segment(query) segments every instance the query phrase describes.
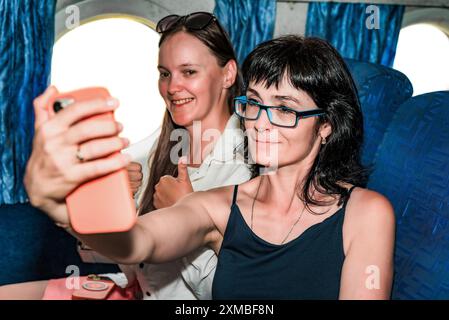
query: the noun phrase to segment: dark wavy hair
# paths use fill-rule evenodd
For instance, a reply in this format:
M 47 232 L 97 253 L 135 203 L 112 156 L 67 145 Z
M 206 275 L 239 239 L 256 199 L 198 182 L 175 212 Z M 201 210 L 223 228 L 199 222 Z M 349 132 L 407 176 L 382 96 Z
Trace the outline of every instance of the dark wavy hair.
M 139 214 L 143 214 L 155 209 L 153 202 L 153 198 L 156 185 L 162 176 L 167 175 L 175 176 L 178 174 L 177 169 L 177 164 L 173 164 L 170 158 L 170 151 L 179 141 L 170 141 L 170 135 L 174 129 L 183 128 L 175 123 L 172 119 L 170 113 L 166 110 L 163 121 L 161 132 L 156 149 L 149 159 L 150 168 L 149 181 L 144 191 L 139 210 Z M 200 30 L 187 29 L 182 23 L 177 24 L 174 28 L 166 32 L 162 33 L 159 43 L 159 47 L 170 37 L 180 32 L 185 32 L 199 39 L 210 51 L 215 57 L 219 66 L 224 67 L 231 59 L 237 61 L 236 54 L 228 35 L 220 24 L 217 19 L 204 28 Z M 228 89 L 227 96 L 227 102 L 230 115 L 233 111 L 232 106 L 233 99 L 241 93 L 242 89 L 242 76 L 238 68 L 236 79 L 233 85 Z
M 317 201 L 311 193 L 313 189 L 322 194 L 334 197 L 340 195 L 339 205 L 348 197 L 348 190 L 342 186 L 342 182 L 360 186 L 366 186 L 367 171 L 360 163 L 360 150 L 363 140 L 363 119 L 356 86 L 344 61 L 340 54 L 327 41 L 317 38 L 306 38 L 298 36 L 288 35 L 265 42 L 256 47 L 245 60 L 242 66 L 244 89 L 251 82 L 258 84 L 262 83 L 268 88 L 274 85 L 278 87 L 286 75 L 293 87 L 305 91 L 313 100 L 318 107 L 324 110 L 325 115 L 316 118 L 316 135 L 321 125 L 327 122 L 331 125 L 332 131 L 328 138 L 326 144 L 322 145 L 303 186 L 299 196 L 307 205 L 327 205 L 331 202 Z

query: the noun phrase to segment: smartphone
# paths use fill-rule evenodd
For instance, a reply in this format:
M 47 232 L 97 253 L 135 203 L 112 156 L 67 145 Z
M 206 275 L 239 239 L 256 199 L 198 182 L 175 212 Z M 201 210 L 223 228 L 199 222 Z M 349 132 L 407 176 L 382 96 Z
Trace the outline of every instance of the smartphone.
M 128 173 L 126 169 L 120 169 L 120 170 L 84 183 L 77 188 L 66 197 L 66 202 L 70 221 L 72 227 L 77 233 L 84 234 L 92 234 L 122 232 L 130 230 L 136 222 L 137 218 L 137 214 L 128 177 Z M 107 89 L 100 87 L 93 87 L 78 90 L 71 92 L 60 94 L 51 100 L 48 109 L 51 116 L 72 104 L 78 102 L 100 98 L 107 99 L 110 95 Z M 108 112 L 83 119 L 80 121 L 103 120 L 101 119 L 109 120 L 114 119 L 113 112 Z
M 72 296 L 72 300 L 105 300 L 109 295 L 114 288 L 115 287 L 115 283 L 108 279 L 103 279 L 105 278 L 93 275 L 92 276 L 82 277 L 80 279 L 80 288 L 73 291 Z

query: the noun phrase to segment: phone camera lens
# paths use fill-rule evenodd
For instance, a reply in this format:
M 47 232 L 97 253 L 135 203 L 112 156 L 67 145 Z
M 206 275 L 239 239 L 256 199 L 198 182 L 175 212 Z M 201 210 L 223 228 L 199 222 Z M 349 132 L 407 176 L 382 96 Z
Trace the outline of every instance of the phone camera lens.
M 53 109 L 55 113 L 56 113 L 63 109 L 63 106 L 61 102 L 59 101 L 55 101 L 53 105 Z
M 59 112 L 59 111 L 68 106 L 74 103 L 75 101 L 73 98 L 69 97 L 64 97 L 66 98 L 61 98 L 55 101 L 53 105 L 53 109 L 55 113 Z

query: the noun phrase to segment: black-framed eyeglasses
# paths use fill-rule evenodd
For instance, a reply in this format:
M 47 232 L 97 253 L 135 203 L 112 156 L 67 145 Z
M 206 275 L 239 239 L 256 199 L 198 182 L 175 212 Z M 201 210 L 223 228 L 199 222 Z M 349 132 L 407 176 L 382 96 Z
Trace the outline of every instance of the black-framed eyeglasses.
M 304 111 L 297 111 L 291 108 L 284 106 L 266 106 L 244 96 L 240 96 L 235 98 L 234 99 L 234 112 L 241 118 L 247 120 L 256 120 L 260 117 L 262 110 L 266 111 L 269 120 L 272 125 L 287 128 L 293 128 L 297 126 L 300 119 L 324 115 L 326 113 L 321 109 L 315 109 Z
M 213 22 L 217 22 L 217 25 L 224 34 L 222 27 L 218 22 L 216 17 L 212 14 L 208 12 L 196 12 L 184 16 L 174 15 L 170 15 L 163 18 L 159 21 L 156 27 L 156 31 L 159 33 L 164 33 L 173 29 L 181 22 L 187 29 L 194 30 L 201 30 L 205 28 Z

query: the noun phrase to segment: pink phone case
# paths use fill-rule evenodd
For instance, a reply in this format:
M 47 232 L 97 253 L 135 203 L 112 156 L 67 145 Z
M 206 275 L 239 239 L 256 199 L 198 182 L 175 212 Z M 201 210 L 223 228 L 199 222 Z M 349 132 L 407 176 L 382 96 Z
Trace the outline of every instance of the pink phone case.
M 81 234 L 111 233 L 116 232 L 124 232 L 130 230 L 134 225 L 137 218 L 135 205 L 129 183 L 128 173 L 126 169 L 122 169 L 107 175 L 87 182 L 81 185 L 66 197 L 66 202 L 71 223 L 74 230 Z M 54 100 L 50 101 L 49 108 L 50 114 L 54 114 L 53 106 L 55 101 L 64 101 L 65 104 L 98 98 L 108 98 L 110 95 L 106 88 L 97 87 L 95 88 L 88 88 L 58 95 Z M 110 119 L 114 117 L 112 112 L 109 112 L 84 119 L 81 121 L 89 121 L 92 119 Z

